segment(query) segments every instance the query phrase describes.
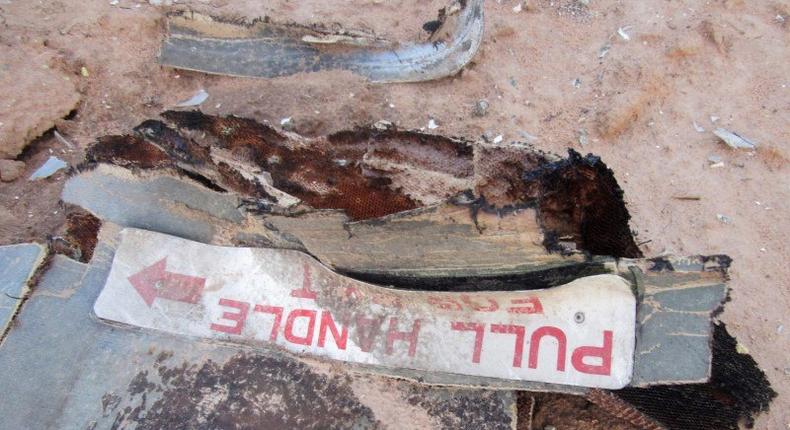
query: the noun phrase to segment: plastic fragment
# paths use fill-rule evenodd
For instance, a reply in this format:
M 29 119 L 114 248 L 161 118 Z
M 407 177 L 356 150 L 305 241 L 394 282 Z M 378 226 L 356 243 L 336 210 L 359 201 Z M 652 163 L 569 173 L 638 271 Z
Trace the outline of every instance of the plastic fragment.
M 174 106 L 178 107 L 186 107 L 197 106 L 203 103 L 208 99 L 209 95 L 204 89 L 201 89 L 195 93 L 192 97 L 179 103 Z
M 44 164 L 40 167 L 30 176 L 29 180 L 34 180 L 46 178 L 52 175 L 58 171 L 69 166 L 66 162 L 54 156 L 50 156 Z

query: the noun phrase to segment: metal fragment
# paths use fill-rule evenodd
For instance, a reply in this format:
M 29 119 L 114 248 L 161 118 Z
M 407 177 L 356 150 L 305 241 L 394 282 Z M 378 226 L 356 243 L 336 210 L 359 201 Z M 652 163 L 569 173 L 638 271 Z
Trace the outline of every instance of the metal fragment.
M 286 250 L 217 247 L 136 229 L 123 230 L 108 280 L 93 309 L 102 320 L 181 335 L 250 345 L 259 348 L 277 348 L 293 353 L 338 360 L 387 375 L 390 369 L 400 369 L 417 379 L 427 374 L 452 374 L 513 382 L 535 382 L 616 389 L 628 385 L 633 364 L 635 300 L 629 283 L 617 275 L 599 275 L 580 278 L 568 284 L 545 290 L 501 292 L 456 293 L 393 290 L 360 282 L 335 274 L 303 253 Z M 583 321 L 574 321 L 574 313 L 586 315 Z M 584 301 L 575 300 L 582 294 L 588 294 Z M 556 341 L 557 348 L 546 347 Z M 522 346 L 528 338 L 531 346 Z
M 345 35 L 332 35 L 300 27 L 276 25 L 263 21 L 256 21 L 249 25 L 237 25 L 194 13 L 169 16 L 168 23 L 169 34 L 163 43 L 159 60 L 164 66 L 224 75 L 271 78 L 305 72 L 315 72 L 323 70 L 347 70 L 364 76 L 374 82 L 413 82 L 437 79 L 457 73 L 470 61 L 477 51 L 482 40 L 483 26 L 482 0 L 470 0 L 466 2 L 456 2 L 446 10 L 442 24 L 428 41 L 384 46 L 378 42 L 370 44 L 368 39 Z
M 726 144 L 730 147 L 734 149 L 756 149 L 756 144 L 753 142 L 735 133 L 730 131 L 723 128 L 718 128 L 714 130 L 714 134 L 722 140 Z
M 149 331 L 124 329 L 99 322 L 90 310 L 107 276 L 113 256 L 113 237 L 108 240 L 100 243 L 89 266 L 57 255 L 18 317 L 19 323 L 12 328 L 0 348 L 0 384 L 3 388 L 3 400 L 0 405 L 3 428 L 306 428 L 342 428 L 375 429 L 387 424 L 390 416 L 403 417 L 397 424 L 439 430 L 448 422 L 463 422 L 476 429 L 509 430 L 516 424 L 513 392 L 429 387 L 405 381 L 362 375 L 279 354 Z M 29 405 L 59 405 L 55 407 L 33 407 Z
M 31 243 L 5 246 L 0 246 L 0 337 L 4 334 L 8 325 L 13 317 L 27 292 L 27 285 L 28 281 L 43 260 L 45 254 L 44 249 L 41 245 Z

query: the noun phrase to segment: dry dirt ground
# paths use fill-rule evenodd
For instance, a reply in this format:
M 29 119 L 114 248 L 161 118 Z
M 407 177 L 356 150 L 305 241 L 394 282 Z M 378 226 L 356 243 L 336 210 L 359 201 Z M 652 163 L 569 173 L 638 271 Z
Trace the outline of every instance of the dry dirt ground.
M 646 256 L 726 253 L 732 257 L 732 299 L 721 318 L 764 369 L 778 394 L 769 413 L 758 417 L 756 429 L 790 429 L 790 292 L 788 204 L 790 196 L 790 48 L 790 2 L 775 0 L 660 0 L 647 2 L 607 0 L 528 0 L 517 13 L 514 0 L 487 1 L 485 39 L 473 63 L 457 76 L 430 83 L 386 85 L 371 84 L 347 72 L 325 72 L 267 80 L 220 77 L 161 68 L 155 60 L 164 29 L 163 16 L 169 9 L 191 7 L 216 15 L 256 17 L 267 15 L 277 20 L 305 23 L 340 22 L 348 27 L 369 29 L 392 40 L 426 38 L 421 24 L 434 18 L 441 1 L 396 0 L 270 1 L 191 0 L 160 8 L 138 0 L 0 0 L 0 143 L 5 157 L 27 162 L 23 178 L 0 185 L 0 244 L 43 239 L 60 229 L 67 211 L 57 203 L 65 172 L 35 183 L 24 179 L 53 152 L 74 165 L 82 159 L 82 150 L 98 136 L 124 132 L 204 88 L 211 95 L 201 108 L 211 114 L 234 114 L 276 124 L 291 116 L 297 133 L 318 135 L 386 119 L 403 128 L 422 128 L 432 119 L 440 126 L 434 132 L 471 138 L 502 134 L 504 143 L 527 140 L 541 150 L 564 153 L 569 147 L 599 155 L 614 171 L 624 190 L 633 228 Z M 737 132 L 758 143 L 757 151 L 730 150 L 711 133 L 717 125 Z M 49 132 L 18 154 L 28 131 L 13 128 L 23 123 L 39 132 L 53 126 L 73 144 L 72 149 Z M 491 104 L 486 116 L 472 116 L 473 104 L 483 98 Z M 709 156 L 720 156 L 724 167 L 710 167 Z

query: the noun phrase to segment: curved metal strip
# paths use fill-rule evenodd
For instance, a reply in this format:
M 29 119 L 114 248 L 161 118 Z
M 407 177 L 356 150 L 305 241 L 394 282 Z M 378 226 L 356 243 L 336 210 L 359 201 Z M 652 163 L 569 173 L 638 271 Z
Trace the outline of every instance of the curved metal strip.
M 164 40 L 159 60 L 162 65 L 183 69 L 233 76 L 271 78 L 305 72 L 328 70 L 348 70 L 363 76 L 374 82 L 412 82 L 434 80 L 457 73 L 472 59 L 479 47 L 483 32 L 483 19 L 482 0 L 469 0 L 443 23 L 438 32 L 447 36 L 433 41 L 386 46 L 381 40 L 355 36 L 331 37 L 332 43 L 322 43 L 307 29 L 277 27 L 261 21 L 249 26 L 225 23 L 203 16 L 194 15 L 180 15 L 169 19 L 169 36 Z

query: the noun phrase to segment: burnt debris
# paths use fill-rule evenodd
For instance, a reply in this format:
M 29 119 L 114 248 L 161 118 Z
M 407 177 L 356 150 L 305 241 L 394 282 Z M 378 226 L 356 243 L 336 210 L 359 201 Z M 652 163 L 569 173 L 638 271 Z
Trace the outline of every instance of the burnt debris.
M 364 128 L 336 133 L 313 141 L 279 131 L 250 119 L 210 116 L 197 111 L 169 111 L 162 114 L 165 121 L 147 120 L 135 128 L 136 135 L 101 137 L 88 153 L 89 161 L 142 169 L 175 169 L 217 190 L 232 190 L 246 198 L 258 201 L 264 210 L 279 202 L 267 189 L 267 185 L 297 198 L 311 209 L 341 209 L 353 221 L 368 220 L 417 208 L 440 199 L 449 199 L 465 191 L 475 190 L 467 201 L 473 210 L 501 213 L 521 208 L 537 208 L 545 234 L 545 246 L 551 251 L 564 251 L 559 242 L 573 242 L 576 248 L 593 254 L 620 257 L 641 257 L 628 226 L 629 216 L 613 173 L 598 157 L 570 152 L 568 158 L 557 161 L 528 147 L 494 149 L 484 146 L 478 148 L 470 141 L 390 128 Z M 475 169 L 475 150 L 479 160 Z
M 494 145 L 398 129 L 389 125 L 344 131 L 320 138 L 307 138 L 244 118 L 210 116 L 197 111 L 168 111 L 158 120 L 147 120 L 135 128 L 135 134 L 100 138 L 88 152 L 88 165 L 110 164 L 137 171 L 144 170 L 183 175 L 214 191 L 238 195 L 247 214 L 263 218 L 265 227 L 281 236 L 249 236 L 254 242 L 277 246 L 283 236 L 289 246 L 309 252 L 343 274 L 365 281 L 409 289 L 469 291 L 544 288 L 565 283 L 582 276 L 606 272 L 611 258 L 642 258 L 628 224 L 630 218 L 614 174 L 598 157 L 571 152 L 563 159 L 536 151 L 525 145 Z M 633 424 L 649 422 L 654 428 L 683 429 L 735 429 L 740 423 L 751 424 L 754 414 L 767 409 L 775 393 L 751 356 L 736 353 L 734 340 L 721 324 L 714 330 L 712 375 L 709 383 L 629 389 L 589 396 L 590 401 Z M 469 272 L 454 266 L 428 274 L 414 267 L 367 270 L 382 246 L 379 242 L 396 241 L 405 231 L 444 226 L 436 241 L 455 235 L 447 244 L 494 243 L 525 228 L 540 230 L 539 254 L 528 254 L 545 266 L 532 267 L 510 266 L 507 271 Z M 646 275 L 684 276 L 689 271 L 675 267 L 679 260 L 657 258 L 645 261 Z M 341 239 L 318 231 L 331 224 L 314 224 L 303 231 L 293 226 L 314 221 L 327 213 L 339 216 Z M 718 271 L 724 281 L 730 258 L 721 255 L 700 258 L 700 272 Z M 409 253 L 421 241 L 387 245 Z M 518 407 L 535 409 L 535 399 L 523 397 Z M 527 243 L 520 239 L 508 243 L 523 252 Z M 484 250 L 491 255 L 503 255 L 494 245 Z M 360 262 L 356 268 L 342 263 L 346 261 Z
M 747 428 L 754 428 L 754 414 L 768 410 L 770 403 L 777 394 L 771 387 L 765 375 L 751 356 L 737 352 L 737 340 L 729 334 L 724 323 L 715 326 L 712 345 L 713 359 L 711 380 L 707 383 L 673 386 L 669 385 L 646 388 L 628 388 L 614 392 L 617 396 L 627 401 L 641 411 L 655 418 L 671 430 L 737 430 L 740 424 L 744 424 Z

